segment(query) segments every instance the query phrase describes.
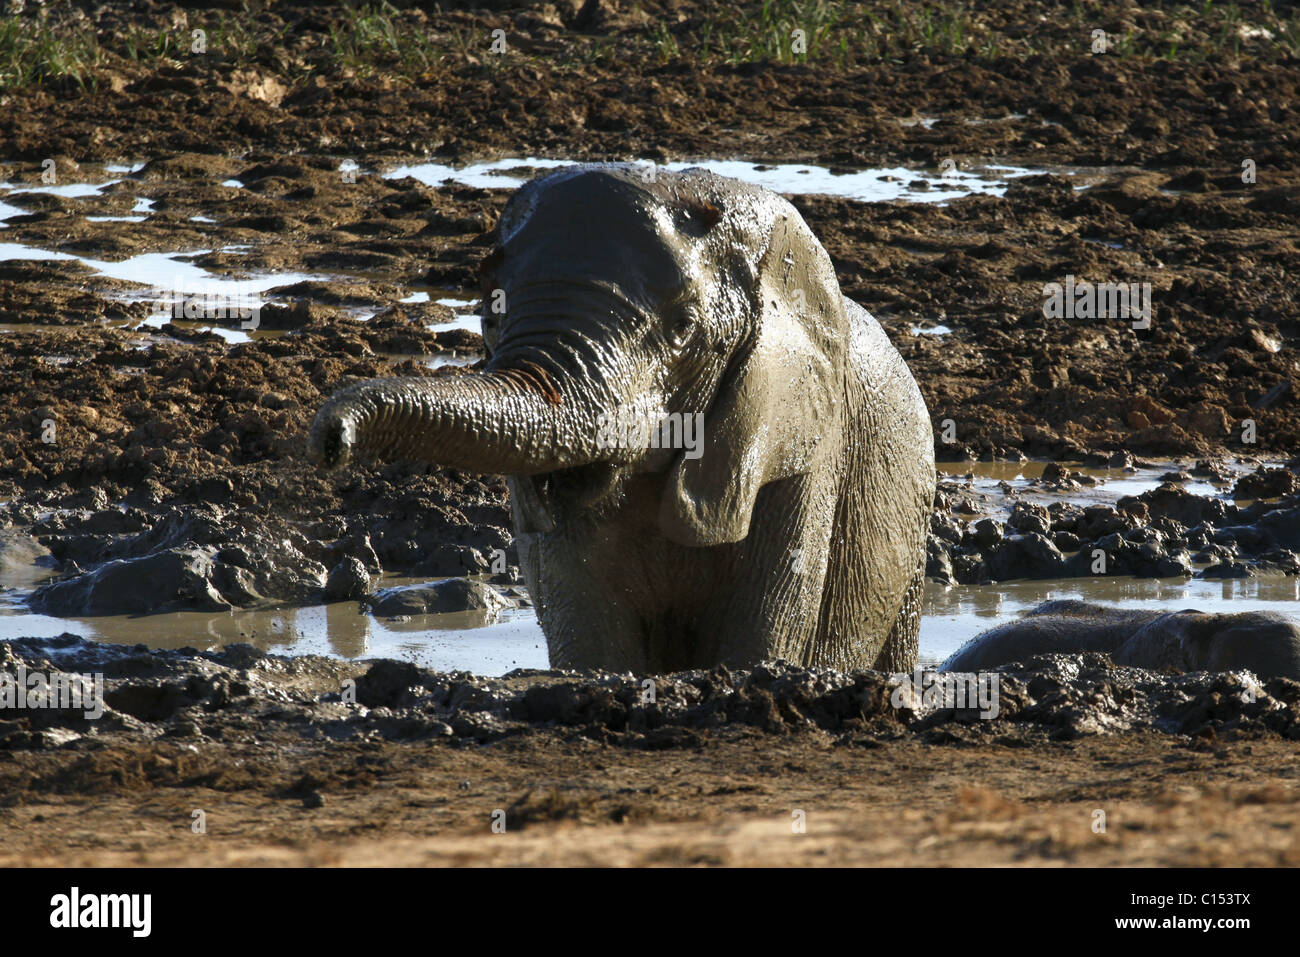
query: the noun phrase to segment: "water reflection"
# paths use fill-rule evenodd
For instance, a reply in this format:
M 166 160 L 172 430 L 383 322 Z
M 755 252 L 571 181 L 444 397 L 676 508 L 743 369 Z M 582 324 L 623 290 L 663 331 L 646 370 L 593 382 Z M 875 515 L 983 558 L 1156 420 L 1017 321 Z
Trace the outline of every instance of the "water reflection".
M 313 654 L 345 658 L 393 657 L 412 661 L 436 670 L 466 670 L 489 675 L 501 675 L 517 667 L 547 668 L 545 641 L 532 609 L 508 609 L 488 621 L 481 612 L 416 616 L 395 620 L 378 619 L 362 611 L 357 602 L 223 613 L 184 612 L 144 616 L 114 616 L 67 619 L 29 613 L 17 592 L 7 592 L 0 601 L 0 638 L 51 637 L 70 632 L 89 639 L 124 645 L 145 644 L 153 648 L 215 650 L 230 644 L 247 643 L 271 653 L 294 655 Z

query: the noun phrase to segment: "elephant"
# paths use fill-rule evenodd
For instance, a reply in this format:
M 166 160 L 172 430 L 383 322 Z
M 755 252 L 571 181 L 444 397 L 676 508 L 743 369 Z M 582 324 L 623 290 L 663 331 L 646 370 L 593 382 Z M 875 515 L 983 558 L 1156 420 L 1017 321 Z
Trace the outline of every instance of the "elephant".
M 360 458 L 408 459 L 507 477 L 519 563 L 544 631 L 551 667 L 654 673 L 716 666 L 745 667 L 769 658 L 842 669 L 907 670 L 916 660 L 926 538 L 936 479 L 931 423 L 918 384 L 874 317 L 842 294 L 829 256 L 793 205 L 770 191 L 700 169 L 672 172 L 630 164 L 585 164 L 562 169 L 520 186 L 502 211 L 491 250 L 479 268 L 486 361 L 483 371 L 457 375 L 377 379 L 343 388 L 321 407 L 309 433 L 309 455 L 327 470 Z
M 1060 600 L 1043 603 L 1019 618 L 977 635 L 944 662 L 939 670 L 965 672 L 984 671 L 1009 662 L 1022 662 L 1033 655 L 1092 651 L 1107 653 L 1117 665 L 1154 670 L 1173 668 L 1183 672 L 1249 670 L 1259 678 L 1284 677 L 1300 680 L 1300 625 L 1286 616 L 1272 612 L 1204 613 L 1190 609 L 1173 612 L 1108 607 L 1078 600 Z

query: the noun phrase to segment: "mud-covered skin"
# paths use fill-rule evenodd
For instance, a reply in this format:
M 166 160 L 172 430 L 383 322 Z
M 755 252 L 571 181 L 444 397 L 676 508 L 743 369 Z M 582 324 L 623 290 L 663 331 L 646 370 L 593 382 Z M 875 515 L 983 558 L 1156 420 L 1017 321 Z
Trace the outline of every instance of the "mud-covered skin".
M 1300 681 L 1300 626 L 1292 618 L 1271 612 L 1244 612 L 1229 614 L 1208 614 L 1189 609 L 1173 612 L 1112 608 L 1072 599 L 1044 603 L 1022 617 L 976 636 L 943 663 L 942 670 L 971 672 L 1027 660 L 1035 655 L 1098 652 L 1108 654 L 1117 665 L 1154 670 L 1173 668 L 1183 672 L 1248 670 L 1262 678 L 1285 677 Z
M 636 670 L 750 664 L 772 657 L 837 667 L 907 667 L 914 661 L 918 615 L 903 603 L 916 584 L 935 481 L 928 415 L 915 380 L 873 317 L 842 296 L 829 258 L 794 207 L 771 192 L 699 170 L 647 176 L 641 166 L 597 165 L 567 169 L 524 185 L 502 213 L 495 248 L 482 266 L 484 338 L 491 357 L 484 374 L 440 382 L 424 379 L 378 380 L 353 386 L 324 405 L 311 431 L 310 454 L 328 468 L 356 457 L 422 458 L 439 465 L 509 474 L 521 565 L 536 603 L 553 665 Z M 700 420 L 703 432 L 698 457 L 682 446 L 626 448 L 601 429 L 629 414 L 656 425 L 676 412 Z M 507 305 L 503 316 L 492 309 L 498 289 Z

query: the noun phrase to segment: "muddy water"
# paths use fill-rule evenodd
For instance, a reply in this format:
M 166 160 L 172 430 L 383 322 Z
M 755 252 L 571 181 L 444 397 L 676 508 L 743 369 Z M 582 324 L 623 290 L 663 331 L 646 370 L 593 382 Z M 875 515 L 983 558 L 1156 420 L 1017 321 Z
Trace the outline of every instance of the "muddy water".
M 356 602 L 254 611 L 63 619 L 30 613 L 22 600 L 39 581 L 54 572 L 34 568 L 0 569 L 0 638 L 52 636 L 67 632 L 118 644 L 144 643 L 159 648 L 197 647 L 205 650 L 243 641 L 279 654 L 318 654 L 346 658 L 390 657 L 414 661 L 430 668 L 501 675 L 515 668 L 547 668 L 545 640 L 533 609 L 511 609 L 489 620 L 470 614 L 413 616 L 403 620 L 385 620 L 363 613 Z M 1122 606 L 1176 610 L 1189 607 L 1204 611 L 1270 610 L 1300 615 L 1300 579 L 1284 577 L 1218 581 L 1108 578 L 1013 582 L 979 586 L 928 585 L 920 635 L 920 664 L 935 667 L 976 633 L 1011 619 L 1049 599 L 1075 598 Z M 1037 491 L 1029 484 L 1043 473 L 1043 462 L 941 464 L 946 481 L 966 482 L 985 495 L 980 504 L 991 514 L 1008 512 L 1014 500 L 1107 502 L 1155 488 L 1177 462 L 1135 469 L 1071 469 L 1098 480 L 1098 486 L 1067 492 Z M 1228 497 L 1227 485 L 1205 482 L 1201 494 Z M 383 585 L 407 584 L 413 579 L 393 578 Z
M 758 164 L 745 160 L 702 160 L 667 163 L 662 168 L 671 171 L 699 167 L 786 194 L 814 194 L 836 196 L 864 202 L 908 201 L 913 202 L 943 203 L 971 194 L 1003 195 L 1009 179 L 1035 174 L 1043 170 L 998 165 L 982 166 L 969 170 L 926 171 L 901 167 L 846 171 L 799 164 Z M 412 177 L 432 187 L 447 182 L 482 188 L 513 188 L 544 171 L 571 166 L 573 161 L 531 158 L 511 158 L 459 167 L 430 163 L 401 166 L 384 174 L 386 178 Z
M 145 616 L 110 616 L 68 619 L 29 613 L 22 600 L 27 590 L 40 581 L 40 571 L 25 570 L 3 576 L 0 594 L 0 639 L 23 637 L 51 637 L 67 632 L 110 643 L 173 649 L 188 647 L 210 650 L 236 643 L 249 643 L 273 653 L 295 655 L 313 654 L 351 659 L 376 657 L 406 659 L 437 670 L 463 670 L 498 676 L 518 667 L 547 668 L 545 641 L 532 609 L 508 609 L 488 619 L 480 612 L 412 616 L 400 619 L 383 619 L 364 613 L 356 602 L 222 613 L 183 612 Z M 397 577 L 383 581 L 385 586 L 411 583 L 416 580 Z
M 1300 579 L 1281 577 L 1221 581 L 1172 579 L 1164 580 L 1107 577 L 1001 583 L 979 586 L 928 585 L 920 638 L 920 660 L 923 665 L 937 665 L 975 634 L 1016 617 L 1045 601 L 1071 598 L 1121 606 L 1173 611 L 1188 607 L 1207 612 L 1270 610 L 1300 617 Z M 968 490 L 977 514 L 963 516 L 973 520 L 978 514 L 1005 518 L 1018 500 L 1046 506 L 1061 500 L 1083 506 L 1115 503 L 1125 496 L 1136 496 L 1159 486 L 1168 472 L 1190 472 L 1195 462 L 1165 462 L 1130 468 L 1099 468 L 1063 463 L 1071 472 L 1093 480 L 1096 484 L 1060 491 L 1034 485 L 1042 476 L 1047 463 L 1028 461 L 1020 463 L 939 463 L 940 479 Z M 1231 475 L 1225 482 L 1195 477 L 1180 484 L 1191 494 L 1232 501 L 1230 490 L 1237 476 L 1250 472 L 1256 464 L 1223 463 Z
M 1028 461 L 1020 463 L 996 462 L 938 463 L 941 481 L 955 484 L 976 494 L 971 497 L 977 506 L 987 502 L 986 514 L 1006 513 L 1019 501 L 1047 505 L 1055 501 L 1064 501 L 1083 506 L 1094 504 L 1114 504 L 1121 498 L 1138 495 L 1158 487 L 1165 475 L 1181 470 L 1189 473 L 1195 462 L 1171 462 L 1127 469 L 1090 467 L 1072 463 L 1060 463 L 1071 471 L 1094 481 L 1093 485 L 1082 484 L 1076 489 L 1059 490 L 1044 488 L 1033 484 L 1043 476 L 1046 463 Z M 1209 498 L 1220 498 L 1231 501 L 1230 489 L 1237 476 L 1250 473 L 1257 465 L 1225 462 L 1225 467 L 1231 474 L 1231 480 L 1221 482 L 1195 477 L 1179 483 L 1189 493 Z M 1245 500 L 1237 500 L 1238 504 L 1250 504 Z
M 351 659 L 381 657 L 409 660 L 437 670 L 464 670 L 495 677 L 516 668 L 547 668 L 545 639 L 532 609 L 509 609 L 488 622 L 473 613 L 413 616 L 406 620 L 386 620 L 362 613 L 355 602 L 220 614 L 180 613 L 138 617 L 120 616 L 66 620 L 27 613 L 14 593 L 0 597 L 0 638 L 57 636 L 65 631 L 116 644 L 143 643 L 156 648 L 194 647 L 207 650 L 244 641 L 278 654 L 314 654 Z M 1300 615 L 1300 580 L 1281 577 L 1222 581 L 1147 580 L 1107 578 L 1003 583 L 985 586 L 928 586 L 920 635 L 920 665 L 935 667 L 975 634 L 1016 617 L 1045 601 L 1071 597 L 1119 606 L 1173 611 L 1185 608 L 1221 612 L 1268 610 Z

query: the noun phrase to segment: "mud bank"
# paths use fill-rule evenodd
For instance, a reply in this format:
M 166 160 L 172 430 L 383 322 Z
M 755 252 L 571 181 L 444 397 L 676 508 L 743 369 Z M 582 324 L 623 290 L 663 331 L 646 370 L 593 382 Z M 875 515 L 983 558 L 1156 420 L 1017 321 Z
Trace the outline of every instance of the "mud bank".
M 107 685 L 104 717 L 40 710 L 4 720 L 0 737 L 0 864 L 17 865 L 483 864 L 808 865 L 1297 864 L 1300 811 L 1294 758 L 1300 685 L 1281 679 L 1258 687 L 1245 675 L 1160 675 L 1112 668 L 1090 656 L 1038 660 L 1002 671 L 1001 713 L 988 722 L 967 709 L 895 710 L 886 675 L 817 673 L 773 663 L 749 672 L 716 671 L 657 677 L 651 705 L 643 681 L 629 676 L 521 673 L 494 680 L 431 672 L 398 662 L 349 663 L 312 657 L 276 658 L 240 646 L 209 655 L 116 648 L 67 638 L 0 643 L 4 669 L 102 671 Z M 355 680 L 356 705 L 338 700 L 349 679 Z
M 6 750 L 54 747 L 69 753 L 98 748 L 120 736 L 125 740 L 184 738 L 248 743 L 267 732 L 308 741 L 446 741 L 455 746 L 486 745 L 508 737 L 538 733 L 588 739 L 620 747 L 659 749 L 696 746 L 703 732 L 745 726 L 774 734 L 823 733 L 843 739 L 921 735 L 942 743 L 1070 740 L 1089 735 L 1149 731 L 1186 736 L 1276 736 L 1300 741 L 1300 683 L 1280 677 L 1262 682 L 1248 672 L 1178 675 L 1115 667 L 1105 655 L 1047 655 L 997 669 L 997 690 L 955 703 L 899 688 L 901 679 L 874 672 L 842 673 L 772 662 L 744 672 L 720 669 L 647 677 L 593 673 L 517 671 L 498 679 L 427 671 L 405 661 L 344 662 L 312 656 L 280 657 L 240 644 L 217 652 L 161 651 L 99 644 L 68 635 L 50 639 L 22 639 L 1 644 L 6 672 L 103 674 L 105 710 L 99 718 L 72 709 L 9 711 L 0 744 Z

